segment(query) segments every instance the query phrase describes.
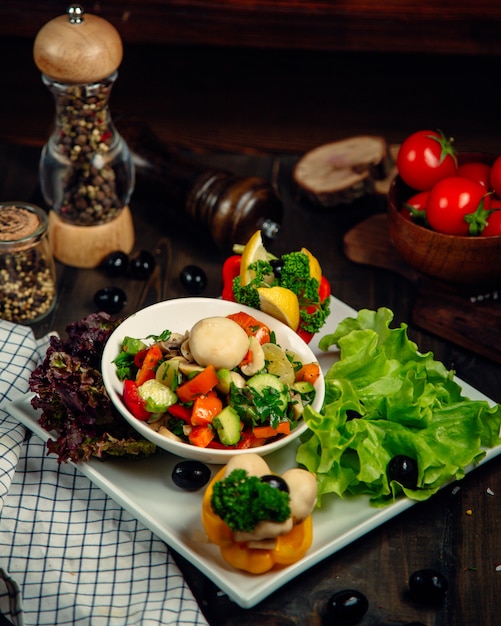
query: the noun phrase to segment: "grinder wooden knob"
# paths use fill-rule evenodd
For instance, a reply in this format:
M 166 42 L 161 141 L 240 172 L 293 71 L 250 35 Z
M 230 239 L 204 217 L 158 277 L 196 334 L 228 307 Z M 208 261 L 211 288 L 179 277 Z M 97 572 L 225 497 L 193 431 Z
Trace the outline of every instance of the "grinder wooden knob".
M 85 14 L 81 6 L 74 4 L 69 7 L 66 15 L 59 16 L 45 24 L 38 33 L 34 43 L 33 54 L 35 62 L 40 71 L 51 78 L 67 84 L 93 83 L 101 80 L 116 71 L 123 59 L 123 46 L 119 33 L 108 21 L 95 15 Z

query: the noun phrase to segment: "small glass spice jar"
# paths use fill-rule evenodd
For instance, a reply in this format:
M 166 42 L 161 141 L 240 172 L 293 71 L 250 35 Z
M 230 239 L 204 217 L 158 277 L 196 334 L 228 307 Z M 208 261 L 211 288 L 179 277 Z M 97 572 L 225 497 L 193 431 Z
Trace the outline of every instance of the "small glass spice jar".
M 56 271 L 48 235 L 48 216 L 39 206 L 24 202 L 10 201 L 0 203 L 0 318 L 16 323 L 31 324 L 41 319 L 51 312 L 56 300 Z

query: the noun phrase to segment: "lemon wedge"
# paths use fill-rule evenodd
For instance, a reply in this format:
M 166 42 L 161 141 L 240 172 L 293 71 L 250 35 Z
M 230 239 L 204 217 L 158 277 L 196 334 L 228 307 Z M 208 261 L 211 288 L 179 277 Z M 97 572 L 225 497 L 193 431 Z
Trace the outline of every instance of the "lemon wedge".
M 310 276 L 316 279 L 320 283 L 322 276 L 322 270 L 319 262 L 317 258 L 307 249 L 303 247 L 300 251 L 306 254 L 309 260 L 310 270 Z
M 248 269 L 249 265 L 259 260 L 267 261 L 268 257 L 268 254 L 263 244 L 260 229 L 254 233 L 245 246 L 242 252 L 241 258 L 240 277 L 241 286 L 247 286 L 255 276 L 255 272 Z
M 292 291 L 286 288 L 277 286 L 271 287 L 261 287 L 257 289 L 259 296 L 261 310 L 289 326 L 292 330 L 296 331 L 300 322 L 300 311 L 298 298 Z

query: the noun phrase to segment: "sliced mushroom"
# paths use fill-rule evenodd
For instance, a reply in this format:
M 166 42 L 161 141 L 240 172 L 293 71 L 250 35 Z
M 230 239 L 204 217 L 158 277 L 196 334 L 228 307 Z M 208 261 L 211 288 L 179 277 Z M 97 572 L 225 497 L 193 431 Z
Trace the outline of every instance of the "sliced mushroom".
M 193 362 L 194 358 L 191 352 L 189 340 L 189 338 L 187 338 L 182 343 L 180 348 L 182 356 L 188 361 Z
M 166 340 L 160 341 L 160 346 L 163 352 L 167 356 L 174 356 L 180 353 L 182 343 L 186 340 L 187 333 L 183 334 L 177 333 L 172 333 L 170 337 Z
M 299 420 L 302 416 L 304 412 L 304 406 L 301 400 L 300 394 L 294 393 L 291 398 L 292 407 L 294 418 L 295 420 Z
M 261 345 L 254 335 L 249 336 L 249 350 L 251 357 L 249 362 L 241 365 L 240 368 L 243 374 L 247 376 L 252 376 L 262 370 L 265 365 L 265 355 Z
M 190 362 L 185 360 L 181 360 L 179 364 L 179 369 L 184 375 L 188 375 L 193 373 L 202 371 L 204 369 L 199 365 L 194 362 L 195 361 Z
M 237 372 L 231 370 L 230 374 L 232 383 L 239 389 L 243 389 L 244 388 L 246 384 L 246 380 L 242 375 Z
M 281 523 L 268 521 L 263 521 L 258 523 L 252 532 L 234 531 L 232 534 L 234 541 L 239 542 L 258 541 L 276 538 L 277 537 L 289 533 L 293 526 L 292 517 L 289 517 L 286 521 Z
M 254 541 L 254 540 L 247 542 L 247 547 L 251 549 L 274 550 L 277 545 L 277 538 L 271 539 L 258 540 Z
M 157 430 L 158 434 L 170 439 L 181 442 L 183 441 L 182 439 L 173 433 L 169 429 L 164 426 L 162 426 Z

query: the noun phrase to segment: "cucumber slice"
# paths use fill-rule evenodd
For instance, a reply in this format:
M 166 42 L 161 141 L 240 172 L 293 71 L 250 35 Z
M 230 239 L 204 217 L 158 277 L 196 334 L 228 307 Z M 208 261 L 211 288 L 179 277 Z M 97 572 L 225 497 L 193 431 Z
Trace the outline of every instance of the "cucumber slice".
M 217 370 L 218 383 L 216 389 L 221 393 L 226 396 L 230 393 L 230 389 L 232 378 L 230 370 L 224 368 L 220 368 L 222 369 Z
M 153 413 L 163 413 L 173 404 L 177 402 L 177 395 L 168 387 L 159 382 L 155 378 L 147 381 L 138 387 L 138 392 L 140 396 L 144 401 L 146 410 Z
M 300 382 L 295 382 L 291 387 L 292 390 L 302 395 L 309 394 L 313 392 L 314 391 L 314 387 L 312 383 L 307 381 L 298 381 Z
M 273 389 L 279 394 L 277 405 L 282 411 L 286 411 L 288 403 L 288 389 L 286 385 L 279 380 L 276 376 L 266 373 L 261 374 L 256 374 L 247 381 L 247 385 L 254 391 L 262 395 L 265 389 Z
M 240 418 L 236 410 L 229 406 L 228 406 L 215 416 L 212 422 L 217 431 L 220 442 L 224 445 L 234 445 L 239 442 L 240 438 L 241 425 Z

